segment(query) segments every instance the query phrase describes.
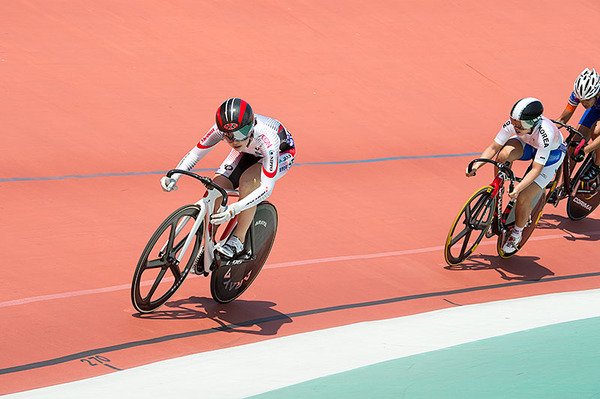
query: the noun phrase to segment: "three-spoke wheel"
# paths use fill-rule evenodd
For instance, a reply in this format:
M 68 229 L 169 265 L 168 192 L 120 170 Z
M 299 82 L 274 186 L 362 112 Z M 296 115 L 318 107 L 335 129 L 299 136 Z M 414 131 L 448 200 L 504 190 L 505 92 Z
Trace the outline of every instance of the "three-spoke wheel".
M 193 249 L 187 250 L 184 258 L 178 260 L 187 238 L 200 211 L 198 205 L 188 205 L 180 208 L 171 214 L 158 228 L 152 236 L 145 248 L 139 260 L 134 274 L 131 291 L 131 299 L 136 310 L 143 313 L 151 312 L 165 303 L 177 290 L 189 272 L 198 254 L 203 229 L 199 228 L 197 233 L 191 244 Z
M 496 205 L 496 199 L 492 196 L 493 186 L 487 186 L 480 189 L 472 195 L 462 208 L 451 226 L 446 242 L 444 250 L 445 259 L 449 265 L 458 265 L 468 257 L 476 248 L 490 227 L 493 219 Z

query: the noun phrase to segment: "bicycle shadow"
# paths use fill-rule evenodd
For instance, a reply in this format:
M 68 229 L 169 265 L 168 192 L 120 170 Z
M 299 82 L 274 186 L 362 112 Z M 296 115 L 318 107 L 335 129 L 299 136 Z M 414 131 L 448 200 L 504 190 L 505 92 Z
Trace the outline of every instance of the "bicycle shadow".
M 216 303 L 212 298 L 192 296 L 186 299 L 167 302 L 164 306 L 170 309 L 156 311 L 148 314 L 137 313 L 132 316 L 144 319 L 177 319 L 181 320 L 198 319 L 211 319 L 221 326 L 213 328 L 225 332 L 234 332 L 261 335 L 276 335 L 282 324 L 294 322 L 290 317 L 273 309 L 276 303 L 263 301 L 251 301 L 237 300 L 225 305 Z
M 466 270 L 494 270 L 499 273 L 502 279 L 510 281 L 514 280 L 527 281 L 538 281 L 547 276 L 553 276 L 554 272 L 541 265 L 537 262 L 541 258 L 532 256 L 522 256 L 516 255 L 507 259 L 500 258 L 499 256 L 478 254 L 479 255 L 472 255 L 460 265 L 454 266 L 445 266 L 447 270 L 457 271 Z
M 600 220 L 588 217 L 578 221 L 574 221 L 564 216 L 548 213 L 543 215 L 536 229 L 555 229 L 563 231 L 567 235 L 565 238 L 570 241 L 582 240 L 589 241 L 600 241 Z

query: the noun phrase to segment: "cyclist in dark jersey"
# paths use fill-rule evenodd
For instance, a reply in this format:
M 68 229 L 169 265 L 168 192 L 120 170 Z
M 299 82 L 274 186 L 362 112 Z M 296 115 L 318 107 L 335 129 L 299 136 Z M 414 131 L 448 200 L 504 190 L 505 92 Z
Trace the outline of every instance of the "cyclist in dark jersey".
M 574 89 L 569 99 L 566 107 L 558 119 L 560 122 L 567 123 L 580 103 L 586 110 L 581 119 L 577 128 L 587 139 L 592 138 L 592 141 L 583 148 L 582 160 L 585 155 L 595 151 L 596 155 L 596 164 L 593 164 L 582 176 L 583 181 L 593 180 L 600 172 L 600 126 L 597 122 L 600 118 L 600 76 L 595 70 L 586 68 L 577 78 L 574 84 Z

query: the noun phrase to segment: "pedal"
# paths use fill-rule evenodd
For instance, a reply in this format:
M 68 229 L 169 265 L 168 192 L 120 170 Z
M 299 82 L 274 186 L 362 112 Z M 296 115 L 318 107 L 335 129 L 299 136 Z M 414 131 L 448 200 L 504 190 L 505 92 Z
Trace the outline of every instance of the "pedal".
M 252 258 L 250 253 L 246 250 L 244 250 L 235 256 L 231 258 L 228 257 L 222 254 L 219 254 L 223 261 L 224 259 L 223 264 L 229 265 L 234 264 L 239 264 L 245 261 L 251 260 Z

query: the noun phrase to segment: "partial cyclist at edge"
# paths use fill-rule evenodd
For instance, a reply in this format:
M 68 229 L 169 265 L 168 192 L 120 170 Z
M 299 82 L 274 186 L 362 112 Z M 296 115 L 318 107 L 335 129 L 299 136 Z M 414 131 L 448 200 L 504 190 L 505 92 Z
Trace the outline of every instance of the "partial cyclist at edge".
M 250 105 L 241 98 L 230 98 L 221 104 L 216 113 L 216 122 L 192 150 L 185 155 L 176 168 L 189 171 L 222 140 L 226 141 L 232 149 L 218 169 L 213 179 L 216 184 L 226 189 L 239 189 L 239 201 L 217 210 L 211 217 L 211 223 L 217 225 L 225 223 L 238 215 L 238 224 L 235 232 L 225 244 L 216 246 L 217 251 L 228 258 L 234 258 L 243 252 L 246 233 L 253 219 L 257 205 L 271 195 L 276 181 L 287 174 L 295 159 L 295 143 L 290 133 L 278 120 L 254 113 Z M 161 178 L 161 187 L 168 192 L 174 190 L 181 174 L 175 174 L 170 178 L 166 176 Z
M 508 195 L 512 199 L 516 198 L 515 211 L 515 224 L 511 234 L 501 250 L 506 254 L 510 255 L 518 250 L 523 230 L 529 223 L 532 210 L 532 201 L 549 183 L 562 163 L 565 156 L 566 150 L 564 139 L 555 124 L 549 119 L 543 115 L 543 106 L 540 100 L 528 96 L 516 102 L 510 111 L 510 119 L 504 123 L 494 140 L 481 154 L 481 158 L 490 159 L 497 155 L 496 161 L 502 163 L 518 160 L 533 161 L 531 167 Z M 467 177 L 474 176 L 478 168 L 485 164 L 481 162 L 473 164 L 472 172 L 466 171 Z
M 582 181 L 589 181 L 594 179 L 600 172 L 600 126 L 597 122 L 600 118 L 600 77 L 596 70 L 585 68 L 575 80 L 573 91 L 570 96 L 566 107 L 558 119 L 558 121 L 566 124 L 571 118 L 580 103 L 586 110 L 582 116 L 576 129 L 584 135 L 588 139 L 593 139 L 583 149 L 583 153 L 580 153 L 578 161 L 583 160 L 586 155 L 595 151 L 595 164 L 592 164 L 589 169 L 585 171 L 581 178 Z

